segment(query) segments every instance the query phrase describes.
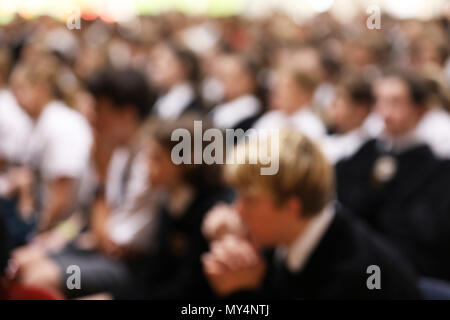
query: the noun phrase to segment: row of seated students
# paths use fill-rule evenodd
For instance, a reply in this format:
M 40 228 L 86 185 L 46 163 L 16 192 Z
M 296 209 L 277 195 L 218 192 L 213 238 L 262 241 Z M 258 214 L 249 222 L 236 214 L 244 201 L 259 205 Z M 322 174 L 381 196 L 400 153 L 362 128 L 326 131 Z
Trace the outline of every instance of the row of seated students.
M 36 146 L 48 144 L 34 149 L 30 156 L 46 196 L 36 210 L 43 212 L 38 222 L 38 233 L 28 245 L 13 251 L 11 260 L 19 266 L 15 281 L 59 289 L 70 297 L 110 291 L 115 297 L 173 298 L 211 295 L 213 289 L 219 296 L 268 285 L 269 296 L 286 286 L 288 297 L 313 298 L 354 297 L 419 298 L 413 273 L 424 276 L 448 279 L 446 252 L 449 208 L 445 194 L 449 171 L 447 162 L 439 159 L 415 133 L 426 115 L 427 87 L 411 76 L 398 73 L 382 77 L 375 85 L 375 97 L 371 97 L 371 89 L 361 88 L 363 105 L 354 107 L 360 121 L 345 128 L 345 115 L 339 124 L 351 135 L 334 136 L 334 144 L 325 139 L 325 128 L 308 107 L 312 99 L 314 80 L 306 73 L 284 70 L 279 73 L 271 98 L 272 109 L 257 120 L 258 108 L 247 118 L 256 121 L 246 125 L 259 129 L 288 128 L 280 150 L 280 170 L 275 179 L 254 174 L 257 166 L 236 167 L 228 175 L 240 194 L 234 201 L 239 215 L 232 209 L 215 210 L 204 220 L 208 212 L 218 202 L 233 202 L 233 194 L 218 177 L 220 168 L 205 165 L 177 166 L 171 161 L 171 131 L 181 127 L 191 129 L 193 120 L 202 117 L 181 115 L 196 107 L 181 108 L 172 119 L 149 124 L 149 130 L 139 131 L 150 111 L 148 104 L 148 84 L 138 72 L 128 70 L 99 72 L 86 84 L 95 98 L 96 116 L 91 123 L 95 135 L 91 137 L 79 117 L 64 106 L 54 104 L 50 84 L 52 66 L 39 67 L 22 65 L 13 72 L 12 85 L 19 103 L 40 125 L 35 132 Z M 352 213 L 347 215 L 330 205 L 333 198 L 331 169 L 313 142 L 296 131 L 303 132 L 323 148 L 326 155 L 339 143 L 347 147 L 344 155 L 332 153 L 336 171 L 337 200 Z M 382 290 L 368 290 L 365 270 L 371 265 L 379 265 L 384 279 Z M 69 290 L 65 284 L 69 275 L 65 272 L 70 265 L 79 265 L 82 271 L 82 291 Z M 52 230 L 73 202 L 83 203 L 84 214 L 73 216 L 65 226 Z M 29 211 L 29 191 L 25 183 L 17 185 L 19 211 Z M 251 92 L 251 67 L 231 56 L 229 72 L 235 62 L 239 71 L 248 70 L 248 78 L 244 77 L 242 87 Z M 342 87 L 342 99 L 360 101 L 360 92 L 350 85 Z M 223 116 L 210 118 L 224 120 L 226 113 L 234 117 L 239 107 L 223 106 Z M 376 121 L 384 126 L 376 139 L 372 139 L 371 125 Z M 155 112 L 165 112 L 164 100 L 181 98 L 160 97 Z M 68 237 L 67 228 L 87 229 Z M 83 192 L 77 193 L 75 177 L 80 177 Z M 273 269 L 271 264 L 282 261 L 287 269 Z M 372 102 L 381 119 L 372 119 L 371 113 Z M 369 134 L 355 135 L 351 131 L 364 131 L 367 125 Z M 176 54 L 168 46 L 162 54 Z M 76 135 L 65 134 L 65 130 L 76 130 Z M 66 196 L 77 194 L 77 201 Z M 79 220 L 89 221 L 86 228 Z M 187 70 L 181 65 L 179 75 Z M 262 279 L 273 283 L 262 285 Z

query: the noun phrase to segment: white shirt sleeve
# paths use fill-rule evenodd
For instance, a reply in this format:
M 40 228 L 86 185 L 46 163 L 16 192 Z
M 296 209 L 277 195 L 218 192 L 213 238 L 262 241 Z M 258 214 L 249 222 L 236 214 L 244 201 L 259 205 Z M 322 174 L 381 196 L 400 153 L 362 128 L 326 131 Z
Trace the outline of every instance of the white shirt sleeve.
M 46 141 L 43 152 L 40 165 L 44 179 L 50 180 L 61 177 L 66 177 L 80 179 L 83 173 L 88 167 L 91 148 L 93 140 L 91 131 L 89 125 L 81 115 L 77 114 L 71 109 L 70 112 L 55 114 L 54 118 L 48 122 L 48 129 L 46 137 Z
M 24 161 L 25 153 L 24 147 L 30 135 L 32 126 L 32 122 L 25 112 L 20 108 L 11 92 L 8 90 L 4 89 L 0 91 L 0 157 L 1 157 L 10 162 L 16 162 L 20 163 Z

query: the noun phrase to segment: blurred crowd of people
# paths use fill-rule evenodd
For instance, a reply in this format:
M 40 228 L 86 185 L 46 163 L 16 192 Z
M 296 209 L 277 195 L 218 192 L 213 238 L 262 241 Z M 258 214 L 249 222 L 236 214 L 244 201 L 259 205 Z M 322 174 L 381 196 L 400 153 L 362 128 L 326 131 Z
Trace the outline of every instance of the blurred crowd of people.
M 65 24 L 45 15 L 29 21 L 18 18 L 0 28 L 0 219 L 2 227 L 0 296 L 7 297 L 13 285 L 47 288 L 68 298 L 85 297 L 101 293 L 116 299 L 144 298 L 157 299 L 208 297 L 360 298 L 425 298 L 420 281 L 450 281 L 450 64 L 450 21 L 447 16 L 430 20 L 398 20 L 383 14 L 380 29 L 368 30 L 365 15 L 343 24 L 325 12 L 299 25 L 280 13 L 254 20 L 237 16 L 222 18 L 189 16 L 173 11 L 153 16 L 139 17 L 128 23 L 108 23 L 98 19 L 81 21 L 81 29 L 68 29 Z M 174 164 L 171 157 L 174 129 L 183 128 L 194 134 L 193 120 L 203 120 L 203 128 L 280 130 L 279 172 L 272 177 L 258 174 L 260 165 Z M 382 282 L 380 290 L 368 289 L 366 268 L 372 265 L 380 266 Z M 75 265 L 81 269 L 81 288 L 70 288 L 68 267 Z M 253 148 L 256 141 L 236 141 L 236 147 Z

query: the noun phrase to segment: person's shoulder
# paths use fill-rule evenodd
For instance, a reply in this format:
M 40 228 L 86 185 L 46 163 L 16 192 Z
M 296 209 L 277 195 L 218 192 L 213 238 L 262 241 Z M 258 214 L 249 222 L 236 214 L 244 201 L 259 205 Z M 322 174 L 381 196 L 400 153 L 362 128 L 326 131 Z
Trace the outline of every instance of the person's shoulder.
M 342 256 L 339 263 L 341 280 L 350 283 L 355 282 L 362 291 L 363 294 L 369 298 L 374 297 L 395 298 L 399 299 L 416 298 L 421 298 L 416 286 L 417 277 L 409 262 L 402 255 L 402 254 L 392 247 L 379 235 L 356 217 L 346 210 L 342 208 L 337 208 L 335 219 L 336 237 L 341 237 L 342 241 L 336 241 L 336 246 L 347 247 L 347 250 L 336 248 L 337 251 L 347 252 Z M 371 275 L 376 279 L 379 275 L 380 289 L 372 288 L 368 285 Z
M 76 122 L 83 122 L 85 121 L 82 115 L 77 111 L 73 109 L 61 101 L 51 101 L 48 105 L 44 111 L 46 116 L 49 120 L 47 121 L 51 121 Z
M 62 102 L 58 101 L 52 101 L 47 107 L 44 111 L 43 119 L 42 120 L 43 124 L 42 125 L 53 134 L 57 134 L 59 132 L 76 132 L 78 136 L 84 134 L 90 136 L 91 132 L 90 126 L 85 118 L 77 111 L 71 108 Z
M 0 89 L 0 120 L 6 121 L 10 123 L 12 121 L 16 126 L 20 122 L 23 131 L 24 127 L 31 128 L 32 124 L 32 120 L 28 115 L 19 105 L 13 94 L 10 90 L 6 89 Z
M 305 107 L 300 110 L 293 115 L 294 120 L 295 120 L 303 124 L 308 124 L 306 125 L 314 126 L 321 130 L 325 131 L 325 127 L 322 121 L 318 115 L 312 110 L 308 107 Z
M 331 266 L 330 271 L 333 275 L 330 279 L 326 289 L 331 295 L 335 294 L 337 298 L 343 298 L 370 299 L 374 298 L 389 299 L 417 299 L 421 298 L 416 285 L 417 279 L 414 272 L 404 258 L 371 229 L 345 209 L 337 207 L 334 219 L 328 231 L 327 241 L 329 246 L 328 250 L 331 254 L 328 262 Z
M 250 107 L 255 108 L 260 108 L 261 104 L 260 100 L 256 97 L 253 95 L 249 95 L 251 94 L 243 96 L 238 100 L 240 100 L 239 103 L 248 108 Z
M 282 126 L 286 118 L 283 112 L 282 112 L 278 110 L 269 110 L 262 114 L 261 116 L 256 122 L 253 127 L 253 128 L 260 129 L 264 129 L 277 128 L 280 126 Z
M 373 164 L 379 156 L 380 154 L 378 147 L 377 148 L 378 140 L 376 139 L 370 139 L 362 143 L 362 144 L 351 156 L 340 159 L 337 161 L 336 166 L 337 170 L 344 170 L 348 167 L 354 173 L 372 169 Z M 359 168 L 362 170 L 355 170 L 355 168 Z

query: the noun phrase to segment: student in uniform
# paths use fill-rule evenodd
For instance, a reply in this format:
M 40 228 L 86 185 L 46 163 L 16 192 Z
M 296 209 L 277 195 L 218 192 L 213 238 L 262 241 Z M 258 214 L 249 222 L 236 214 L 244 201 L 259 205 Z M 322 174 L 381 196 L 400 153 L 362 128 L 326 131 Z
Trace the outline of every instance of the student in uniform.
M 95 114 L 94 129 L 96 140 L 90 164 L 82 181 L 83 205 L 86 212 L 85 221 L 88 230 L 82 233 L 60 250 L 46 250 L 36 255 L 31 249 L 27 252 L 26 248 L 15 253 L 14 257 L 20 268 L 19 280 L 26 284 L 39 285 L 61 290 L 67 289 L 64 285 L 69 275 L 64 271 L 72 264 L 79 265 L 84 275 L 83 285 L 84 289 L 82 292 L 67 290 L 63 292 L 68 295 L 93 293 L 99 290 L 108 290 L 118 282 L 127 279 L 124 275 L 124 261 L 133 256 L 137 256 L 150 249 L 152 244 L 151 238 L 154 223 L 152 214 L 155 195 L 147 182 L 147 164 L 139 144 L 139 131 L 143 122 L 147 117 L 151 109 L 149 87 L 145 78 L 140 72 L 130 69 L 105 69 L 95 73 L 87 80 L 87 87 L 95 99 Z
M 220 167 L 216 165 L 182 163 L 178 165 L 174 163 L 172 151 L 179 142 L 171 138 L 174 130 L 182 130 L 193 139 L 194 135 L 194 119 L 198 119 L 197 115 L 186 115 L 175 121 L 161 123 L 153 128 L 147 137 L 147 155 L 149 170 L 149 179 L 152 186 L 164 193 L 157 211 L 157 234 L 155 242 L 156 248 L 137 263 L 130 268 L 132 276 L 129 283 L 113 291 L 114 297 L 120 299 L 142 298 L 147 299 L 160 299 L 207 298 L 212 295 L 202 271 L 200 256 L 208 250 L 208 244 L 201 231 L 201 225 L 206 212 L 219 202 L 229 203 L 234 195 L 222 182 Z M 182 150 L 183 157 L 190 156 L 192 160 L 197 152 L 192 139 L 188 148 Z M 207 129 L 209 126 L 205 121 L 202 126 Z
M 267 148 L 267 140 L 250 142 L 249 146 L 241 145 L 237 148 L 245 148 L 247 163 L 227 165 L 225 177 L 237 188 L 238 195 L 234 205 L 248 236 L 242 237 L 242 228 L 239 233 L 229 232 L 212 242 L 210 251 L 203 256 L 204 271 L 212 287 L 219 296 L 239 298 L 252 297 L 299 299 L 414 299 L 421 298 L 416 287 L 416 279 L 408 264 L 394 250 L 341 207 L 333 203 L 333 171 L 318 147 L 302 134 L 289 130 L 281 133 L 279 140 L 279 172 L 274 175 L 260 175 L 260 169 L 265 165 L 248 163 L 251 148 Z M 381 269 L 381 283 L 376 284 L 368 280 L 370 275 L 366 271 L 373 267 Z M 260 250 L 268 250 L 264 258 Z
M 223 102 L 214 107 L 210 113 L 214 126 L 221 129 L 241 129 L 245 131 L 252 126 L 262 113 L 263 109 L 261 102 L 257 95 L 258 87 L 257 72 L 258 70 L 255 64 L 250 59 L 238 54 L 225 54 L 217 57 L 217 78 L 221 85 L 223 92 Z
M 385 130 L 379 138 L 369 140 L 350 158 L 341 160 L 336 166 L 338 200 L 345 206 L 364 219 L 371 227 L 382 235 L 408 258 L 421 275 L 446 279 L 450 279 L 450 260 L 447 253 L 450 245 L 450 200 L 446 193 L 450 184 L 450 162 L 437 159 L 429 147 L 417 132 L 417 127 L 426 112 L 427 98 L 426 88 L 418 76 L 403 72 L 395 72 L 386 75 L 375 84 L 376 108 L 384 120 Z
M 316 141 L 320 141 L 324 138 L 326 131 L 325 127 L 322 121 L 312 110 L 311 105 L 314 93 L 318 83 L 316 77 L 309 72 L 300 68 L 291 67 L 293 68 L 284 68 L 276 72 L 273 86 L 270 90 L 270 104 L 271 110 L 261 116 L 252 128 L 265 130 L 274 129 L 280 129 L 285 127 L 289 127 L 297 130 L 305 134 L 312 139 Z
M 175 120 L 183 114 L 187 112 L 192 112 L 203 113 L 203 106 L 198 94 L 197 89 L 200 73 L 199 64 L 195 55 L 187 49 L 179 45 L 172 42 L 167 42 L 158 45 L 151 51 L 150 79 L 160 93 L 154 106 L 154 111 L 158 117 L 164 120 Z
M 350 157 L 366 142 L 372 137 L 366 128 L 365 123 L 372 111 L 375 100 L 372 91 L 372 84 L 360 76 L 350 75 L 341 80 L 335 89 L 336 95 L 329 111 L 329 116 L 331 128 L 335 133 L 326 137 L 322 146 L 324 152 L 331 163 L 336 163 L 341 159 Z

